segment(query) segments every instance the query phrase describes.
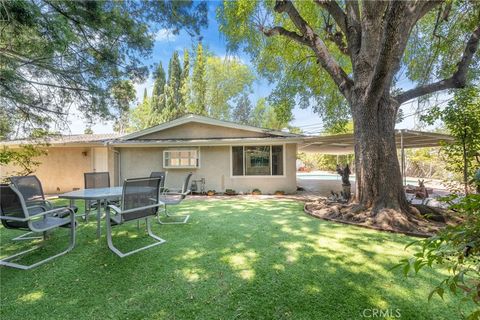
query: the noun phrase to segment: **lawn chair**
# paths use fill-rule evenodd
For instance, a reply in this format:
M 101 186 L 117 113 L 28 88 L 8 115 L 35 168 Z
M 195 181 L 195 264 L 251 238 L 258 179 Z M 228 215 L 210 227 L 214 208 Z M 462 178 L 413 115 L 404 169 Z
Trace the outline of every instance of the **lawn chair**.
M 110 179 L 109 172 L 89 172 L 84 174 L 84 179 L 85 189 L 106 188 L 110 188 Z M 97 210 L 97 201 L 85 200 L 85 220 L 88 220 L 89 213 L 93 210 Z M 113 204 L 118 206 L 118 201 L 112 201 L 107 204 Z
M 45 239 L 46 232 L 61 227 L 65 227 L 70 228 L 70 241 L 67 249 L 59 253 L 37 262 L 29 265 L 25 265 L 13 262 L 12 261 L 38 248 L 38 245 L 32 248 L 10 256 L 0 260 L 0 265 L 26 270 L 34 268 L 51 260 L 65 254 L 73 249 L 75 245 L 75 213 L 73 209 L 68 207 L 49 209 L 44 205 L 35 205 L 28 207 L 22 195 L 17 188 L 13 185 L 0 185 L 0 218 L 5 227 L 11 229 L 27 230 L 31 232 L 43 233 Z
M 165 184 L 167 173 L 167 172 L 162 171 L 164 172 L 151 172 L 150 176 L 151 178 L 155 177 L 159 177 L 162 178 L 160 186 L 160 193 L 163 193 L 165 188 Z
M 164 205 L 159 200 L 159 188 L 162 178 L 136 178 L 134 179 L 128 179 L 124 181 L 121 202 L 121 209 L 114 205 L 108 205 L 106 212 L 107 238 L 107 242 L 110 249 L 115 253 L 122 258 L 138 252 L 164 243 L 166 241 L 157 236 L 152 232 L 149 218 L 156 215 L 159 206 Z M 130 221 L 137 221 L 145 218 L 148 235 L 157 241 L 152 244 L 124 253 L 113 245 L 112 236 L 112 227 L 117 226 Z M 110 214 L 113 209 L 114 215 Z
M 34 174 L 29 176 L 15 176 L 9 178 L 12 183 L 15 187 L 22 195 L 27 207 L 38 205 L 44 207 L 48 210 L 63 208 L 66 208 L 67 206 L 57 206 L 53 205 L 50 201 L 46 200 L 40 180 Z M 12 240 L 23 240 L 36 239 L 39 237 L 26 237 L 32 233 L 29 232 Z M 68 212 L 64 211 L 60 211 L 54 215 L 64 214 L 68 215 Z M 74 206 L 69 206 L 69 207 L 73 209 L 75 213 L 78 211 L 78 208 Z
M 181 220 L 177 221 L 170 222 L 162 221 L 160 217 L 162 212 L 161 213 L 160 209 L 157 215 L 157 219 L 160 224 L 183 224 L 187 223 L 188 219 L 189 219 L 190 215 L 180 216 L 176 216 L 170 215 L 167 209 L 167 205 L 177 205 L 181 203 L 191 191 L 188 188 L 192 173 L 189 173 L 186 177 L 183 185 L 181 189 L 168 189 L 160 194 L 159 201 L 164 205 L 163 209 L 163 213 L 164 213 L 166 217 L 174 217 L 181 218 Z

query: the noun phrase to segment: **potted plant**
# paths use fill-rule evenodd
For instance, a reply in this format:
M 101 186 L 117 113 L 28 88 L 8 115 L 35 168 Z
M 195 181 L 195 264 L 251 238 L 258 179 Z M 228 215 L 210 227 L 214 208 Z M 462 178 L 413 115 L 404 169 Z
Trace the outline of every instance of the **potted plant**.
M 208 190 L 207 192 L 207 196 L 214 196 L 216 193 L 216 191 L 214 190 Z
M 262 193 L 260 189 L 256 188 L 252 190 L 252 195 L 261 195 Z

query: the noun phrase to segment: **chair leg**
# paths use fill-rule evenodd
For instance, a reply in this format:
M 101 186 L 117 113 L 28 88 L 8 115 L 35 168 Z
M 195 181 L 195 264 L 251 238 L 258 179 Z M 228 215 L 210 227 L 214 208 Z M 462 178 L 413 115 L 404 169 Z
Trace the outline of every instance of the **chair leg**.
M 106 234 L 108 247 L 117 255 L 122 258 L 147 249 L 164 243 L 167 241 L 155 235 L 151 230 L 149 218 L 146 218 L 147 231 L 149 236 L 156 240 L 156 242 L 146 246 L 133 250 L 124 253 L 114 246 L 112 239 L 112 229 L 109 210 L 107 209 L 106 219 L 107 219 L 106 223 L 107 229 Z
M 75 244 L 76 233 L 75 226 L 75 215 L 72 211 L 73 216 L 70 229 L 70 238 L 69 245 L 67 249 L 59 253 L 37 262 L 29 265 L 25 265 L 17 263 L 11 262 L 16 258 L 20 257 L 41 247 L 42 246 L 36 246 L 32 248 L 7 257 L 0 260 L 0 265 L 14 268 L 23 270 L 27 270 L 32 269 L 43 264 L 63 255 L 69 252 L 74 248 Z
M 164 205 L 164 212 L 166 217 L 172 217 L 181 218 L 181 220 L 177 221 L 169 222 L 165 222 L 161 220 L 160 215 L 161 215 L 160 210 L 157 213 L 157 221 L 161 224 L 167 225 L 170 224 L 186 224 L 188 221 L 190 217 L 190 215 L 179 216 L 171 215 L 168 214 L 167 205 Z
M 35 233 L 31 231 L 29 232 L 28 232 L 12 239 L 12 241 L 21 241 L 28 240 L 43 239 L 43 236 L 28 236 Z

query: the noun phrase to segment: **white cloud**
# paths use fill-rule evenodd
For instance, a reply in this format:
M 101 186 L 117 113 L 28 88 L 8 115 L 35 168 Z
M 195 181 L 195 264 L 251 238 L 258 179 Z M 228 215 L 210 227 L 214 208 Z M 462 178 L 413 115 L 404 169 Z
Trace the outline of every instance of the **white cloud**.
M 155 35 L 155 41 L 162 42 L 166 42 L 164 41 L 171 42 L 176 41 L 177 35 L 173 34 L 173 30 L 164 28 L 162 29 L 160 29 Z

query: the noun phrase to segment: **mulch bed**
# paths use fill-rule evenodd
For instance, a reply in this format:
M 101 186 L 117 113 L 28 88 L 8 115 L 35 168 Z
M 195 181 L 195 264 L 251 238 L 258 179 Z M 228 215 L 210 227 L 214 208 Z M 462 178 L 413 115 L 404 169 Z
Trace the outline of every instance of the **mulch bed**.
M 408 217 L 402 213 L 394 210 L 384 210 L 375 214 L 368 210 L 359 210 L 355 206 L 348 204 L 344 204 L 323 198 L 317 200 L 306 202 L 304 206 L 304 211 L 311 216 L 325 220 L 377 230 L 403 234 L 418 237 L 430 237 L 449 224 L 453 224 L 458 220 L 448 215 L 447 211 L 437 208 L 433 208 L 425 206 L 415 206 L 411 209 L 416 213 Z

